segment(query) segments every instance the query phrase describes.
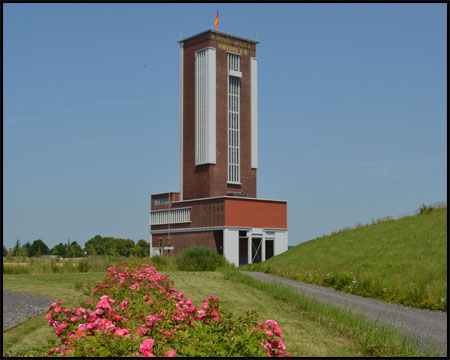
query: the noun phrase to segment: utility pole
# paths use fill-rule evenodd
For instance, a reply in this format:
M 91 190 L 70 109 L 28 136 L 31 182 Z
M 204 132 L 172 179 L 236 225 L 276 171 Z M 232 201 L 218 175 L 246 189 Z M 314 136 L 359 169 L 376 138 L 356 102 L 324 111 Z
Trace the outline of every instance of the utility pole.
M 151 195 L 150 198 L 150 233 L 149 238 L 150 236 L 149 243 L 149 257 L 153 256 L 152 255 L 152 242 L 151 225 L 151 210 L 152 204 Z
M 166 246 L 170 247 L 170 242 L 171 244 L 170 237 L 170 224 L 171 204 L 171 192 L 169 192 L 169 199 L 168 216 L 168 245 Z M 168 254 L 170 254 L 170 250 L 168 250 Z

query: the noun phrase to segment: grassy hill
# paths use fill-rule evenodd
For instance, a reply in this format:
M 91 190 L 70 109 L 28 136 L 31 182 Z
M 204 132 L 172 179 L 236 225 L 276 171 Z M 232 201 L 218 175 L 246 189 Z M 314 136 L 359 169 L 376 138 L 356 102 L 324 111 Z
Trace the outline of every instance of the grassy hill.
M 300 244 L 279 255 L 259 264 L 247 265 L 240 267 L 245 270 L 262 271 L 304 282 L 333 287 L 337 290 L 420 308 L 447 310 L 447 207 L 439 208 L 425 207 L 420 214 L 395 220 L 380 221 L 374 224 L 338 232 Z

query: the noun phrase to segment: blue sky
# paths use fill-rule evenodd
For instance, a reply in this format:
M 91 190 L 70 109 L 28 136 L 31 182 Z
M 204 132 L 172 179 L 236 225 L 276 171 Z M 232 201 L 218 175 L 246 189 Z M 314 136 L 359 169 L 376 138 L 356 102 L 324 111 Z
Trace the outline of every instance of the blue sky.
M 220 13 L 219 31 L 258 40 L 259 143 L 258 197 L 288 200 L 289 245 L 294 245 L 343 228 L 389 215 L 395 217 L 414 212 L 421 204 L 447 200 L 447 91 L 446 4 L 3 4 L 3 242 L 11 248 L 18 237 L 22 243 L 42 238 L 50 247 L 69 238 L 82 245 L 96 234 L 134 239 L 149 238 L 149 194 L 179 190 L 179 38 L 190 36 L 213 27 L 217 8 Z

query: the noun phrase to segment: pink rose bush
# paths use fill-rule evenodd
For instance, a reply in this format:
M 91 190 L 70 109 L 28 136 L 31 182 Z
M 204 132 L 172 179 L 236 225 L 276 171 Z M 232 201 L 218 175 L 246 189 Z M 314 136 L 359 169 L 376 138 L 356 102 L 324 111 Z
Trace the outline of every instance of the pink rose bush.
M 65 356 L 82 357 L 86 356 L 105 357 L 160 357 L 241 356 L 245 357 L 256 356 L 288 356 L 279 325 L 274 320 L 268 320 L 264 323 L 257 323 L 256 314 L 249 312 L 238 318 L 223 312 L 220 308 L 220 300 L 215 296 L 210 296 L 208 300 L 203 300 L 200 308 L 173 287 L 167 276 L 159 274 L 154 266 L 141 264 L 139 265 L 121 265 L 109 268 L 103 283 L 95 285 L 92 300 L 85 303 L 83 307 L 68 309 L 63 307 L 61 302 L 52 304 L 46 317 L 49 326 L 54 328 L 57 336 L 61 339 L 61 347 L 53 348 L 44 356 Z

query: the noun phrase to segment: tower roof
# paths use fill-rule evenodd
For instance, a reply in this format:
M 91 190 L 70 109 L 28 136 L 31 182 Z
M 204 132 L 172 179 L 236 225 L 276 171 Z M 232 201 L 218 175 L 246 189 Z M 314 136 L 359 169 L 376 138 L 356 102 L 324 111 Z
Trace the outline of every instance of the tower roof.
M 256 44 L 260 44 L 259 43 L 258 41 L 245 38 L 231 34 L 226 33 L 211 29 L 208 29 L 208 30 L 201 32 L 192 36 L 190 36 L 182 40 L 178 41 L 178 43 L 182 43 L 188 40 L 196 37 L 209 32 L 230 37 L 240 40 L 242 40 Z

